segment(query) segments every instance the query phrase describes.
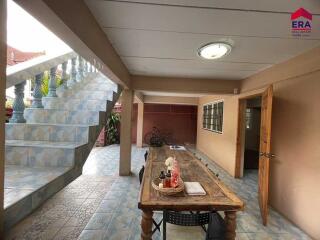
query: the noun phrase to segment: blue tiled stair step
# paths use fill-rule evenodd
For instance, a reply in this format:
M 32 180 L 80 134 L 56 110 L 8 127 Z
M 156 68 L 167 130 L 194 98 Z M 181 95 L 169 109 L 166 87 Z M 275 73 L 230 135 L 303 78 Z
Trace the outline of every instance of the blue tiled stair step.
M 27 123 L 6 123 L 6 140 L 16 140 L 39 141 L 64 142 L 81 142 L 85 143 L 90 141 L 94 141 L 97 133 L 97 125 L 91 125 L 75 124 L 71 125 L 67 124 L 60 124 L 38 123 L 31 124 Z
M 42 101 L 45 109 L 52 109 L 79 110 L 100 111 L 106 111 L 107 107 L 107 101 L 105 100 L 85 99 L 85 100 L 78 98 L 71 98 L 73 97 L 66 98 L 62 97 L 56 98 L 48 98 L 46 97 L 42 99 Z M 68 104 L 65 103 L 67 102 Z
M 89 82 L 101 83 L 101 84 L 105 83 L 109 83 L 114 84 L 113 82 L 104 76 L 103 75 L 99 75 L 95 77 Z
M 87 90 L 81 89 L 83 90 L 73 91 L 67 91 L 63 93 L 60 97 L 68 97 L 84 99 L 88 99 L 105 100 L 113 100 L 113 91 L 109 91 L 93 90 Z
M 40 141 L 9 140 L 6 140 L 5 151 L 5 163 L 9 165 L 15 165 L 33 167 L 71 167 L 75 165 L 75 160 L 81 164 L 88 151 L 88 146 L 84 143 L 58 142 Z
M 87 79 L 83 81 L 75 83 L 70 89 L 85 89 L 88 87 L 95 90 L 97 86 L 101 86 L 102 88 L 102 90 L 110 90 L 117 91 L 118 86 L 110 81 L 109 80 L 97 79 Z
M 57 87 L 57 92 L 58 96 L 73 95 L 77 92 L 82 91 L 80 90 L 85 90 L 93 92 L 96 91 L 112 91 L 116 92 L 119 90 L 117 85 L 113 83 L 104 81 L 100 82 L 96 82 L 93 80 L 87 80 L 83 82 L 78 82 L 73 85 L 72 87 L 68 87 L 67 89 L 59 87 L 58 89 Z
M 100 123 L 104 123 L 105 112 L 100 111 L 84 111 L 86 110 L 80 111 L 59 110 L 53 109 L 38 109 L 26 108 L 24 114 L 24 116 L 28 123 L 50 123 L 73 124 L 81 124 L 96 125 Z
M 93 91 L 99 90 L 100 91 L 115 91 L 116 93 L 117 89 L 117 85 L 109 83 L 91 83 L 93 82 L 89 83 L 82 89 Z

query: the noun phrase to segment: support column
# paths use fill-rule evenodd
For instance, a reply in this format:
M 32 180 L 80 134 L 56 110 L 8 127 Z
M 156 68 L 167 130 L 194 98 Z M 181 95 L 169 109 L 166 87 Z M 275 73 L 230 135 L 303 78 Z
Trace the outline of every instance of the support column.
M 122 106 L 121 117 L 120 140 L 120 154 L 119 175 L 122 176 L 126 176 L 130 175 L 131 167 L 131 139 L 132 133 L 131 135 L 132 127 L 132 118 L 133 96 L 133 90 L 129 90 L 127 89 L 122 91 L 121 102 Z
M 140 103 L 139 101 L 138 106 L 137 123 L 137 134 L 136 145 L 141 148 L 143 145 L 143 126 L 144 108 L 144 103 Z
M 4 173 L 5 151 L 5 118 L 6 114 L 4 106 L 5 106 L 5 102 L 6 94 L 5 96 L 6 84 L 6 76 L 7 44 L 6 46 L 7 38 L 7 30 L 6 32 L 7 26 L 7 0 L 0 0 L 0 105 L 2 106 L 0 109 L 0 207 L 1 205 L 0 212 L 0 236 L 4 236 L 3 226 L 4 218 Z

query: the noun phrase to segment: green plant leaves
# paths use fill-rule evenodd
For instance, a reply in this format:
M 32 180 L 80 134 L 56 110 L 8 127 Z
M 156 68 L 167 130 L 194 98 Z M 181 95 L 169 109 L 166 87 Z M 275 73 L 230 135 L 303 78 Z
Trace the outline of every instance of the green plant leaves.
M 120 142 L 120 135 L 119 131 L 120 123 L 120 115 L 119 113 L 111 112 L 110 116 L 108 117 L 106 127 L 105 127 L 107 135 L 107 143 L 110 144 L 119 144 Z

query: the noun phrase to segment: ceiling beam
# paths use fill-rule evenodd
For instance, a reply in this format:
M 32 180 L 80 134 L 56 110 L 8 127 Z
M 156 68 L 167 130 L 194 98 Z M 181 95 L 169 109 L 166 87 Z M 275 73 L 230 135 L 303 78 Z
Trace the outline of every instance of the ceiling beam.
M 170 96 L 155 96 L 145 95 L 144 98 L 144 103 L 163 104 L 169 104 L 186 105 L 198 105 L 198 97 L 188 97 Z
M 60 38 L 76 52 L 92 63 L 94 59 L 103 66 L 99 70 L 107 76 L 113 81 L 121 85 L 126 88 L 130 88 L 130 75 L 127 69 L 114 49 L 106 35 L 83 0 L 70 0 L 66 1 L 48 0 L 16 0 L 14 1 L 26 10 Z
M 145 97 L 141 92 L 135 91 L 134 96 L 135 94 L 135 102 L 144 103 L 144 97 Z
M 241 83 L 241 81 L 236 80 L 224 80 L 206 79 L 184 78 L 162 77 L 157 77 L 143 76 L 131 75 L 131 85 L 134 90 L 139 91 L 149 91 L 170 92 L 179 93 L 218 94 L 234 94 L 235 88 L 237 93 Z

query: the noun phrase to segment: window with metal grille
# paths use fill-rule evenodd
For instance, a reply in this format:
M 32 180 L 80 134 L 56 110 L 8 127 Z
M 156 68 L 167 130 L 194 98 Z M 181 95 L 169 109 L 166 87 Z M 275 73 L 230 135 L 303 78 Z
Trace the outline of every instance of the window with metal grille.
M 206 104 L 203 107 L 203 129 L 204 129 L 219 133 L 222 133 L 223 125 L 223 112 L 224 102 L 222 101 L 217 101 L 212 103 Z

